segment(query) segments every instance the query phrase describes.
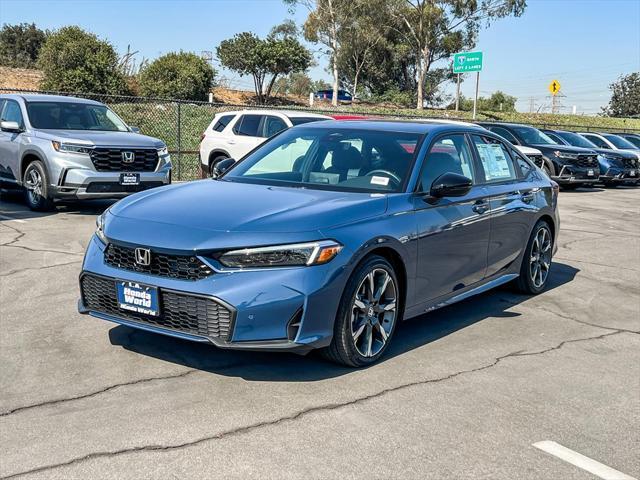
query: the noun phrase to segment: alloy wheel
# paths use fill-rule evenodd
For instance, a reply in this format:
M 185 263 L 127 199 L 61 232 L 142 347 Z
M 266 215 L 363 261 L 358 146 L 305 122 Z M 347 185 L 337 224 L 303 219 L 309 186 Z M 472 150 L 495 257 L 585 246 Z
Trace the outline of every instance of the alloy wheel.
M 29 198 L 30 204 L 37 204 L 42 196 L 42 192 L 43 184 L 42 177 L 40 173 L 36 167 L 30 166 L 27 171 L 25 175 L 25 186 L 27 190 L 27 194 Z
M 382 351 L 386 344 L 392 331 L 397 315 L 397 288 L 393 278 L 384 268 L 375 268 L 368 273 L 358 287 L 351 307 L 351 332 L 353 343 L 358 353 L 364 357 L 373 357 Z
M 552 253 L 552 241 L 550 232 L 546 227 L 542 227 L 537 232 L 532 244 L 529 270 L 531 281 L 536 288 L 541 288 L 546 282 L 550 269 Z

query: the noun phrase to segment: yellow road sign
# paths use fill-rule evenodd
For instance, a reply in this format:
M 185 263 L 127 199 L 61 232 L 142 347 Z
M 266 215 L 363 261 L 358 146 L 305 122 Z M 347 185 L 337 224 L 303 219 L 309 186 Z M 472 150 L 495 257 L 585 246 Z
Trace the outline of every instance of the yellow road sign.
M 549 84 L 548 88 L 552 95 L 556 96 L 559 92 L 561 87 L 560 83 L 556 80 L 554 80 Z

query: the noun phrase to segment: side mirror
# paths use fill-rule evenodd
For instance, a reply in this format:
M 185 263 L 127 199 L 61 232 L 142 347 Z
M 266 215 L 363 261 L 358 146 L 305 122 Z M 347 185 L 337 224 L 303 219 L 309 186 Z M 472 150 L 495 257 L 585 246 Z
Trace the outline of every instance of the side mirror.
M 0 123 L 0 130 L 10 132 L 17 133 L 21 133 L 23 130 L 17 122 L 13 121 L 3 121 L 1 122 Z
M 226 158 L 216 163 L 213 170 L 212 178 L 218 178 L 231 168 L 236 162 L 233 158 Z
M 447 172 L 436 178 L 431 186 L 430 193 L 432 197 L 440 198 L 449 196 L 454 197 L 466 195 L 470 190 L 473 184 L 472 180 L 465 176 L 451 172 Z
M 131 132 L 136 133 L 141 133 L 141 131 L 139 127 L 133 126 L 129 126 Z

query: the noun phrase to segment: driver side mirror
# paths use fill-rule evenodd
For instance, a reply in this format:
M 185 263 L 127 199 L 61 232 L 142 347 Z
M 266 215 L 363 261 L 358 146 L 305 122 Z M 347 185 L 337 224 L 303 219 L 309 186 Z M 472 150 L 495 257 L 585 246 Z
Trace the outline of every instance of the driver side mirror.
M 141 131 L 139 127 L 133 126 L 129 126 L 131 132 L 136 133 L 141 133 Z
M 1 122 L 0 123 L 0 130 L 8 132 L 19 133 L 23 132 L 24 131 L 17 122 L 13 121 L 3 121 Z
M 213 179 L 217 179 L 232 167 L 236 162 L 233 158 L 226 158 L 216 163 L 213 169 L 212 176 Z
M 466 195 L 470 190 L 473 184 L 472 180 L 463 175 L 450 172 L 446 172 L 434 180 L 431 186 L 430 193 L 431 196 L 436 198 L 449 197 L 457 197 Z

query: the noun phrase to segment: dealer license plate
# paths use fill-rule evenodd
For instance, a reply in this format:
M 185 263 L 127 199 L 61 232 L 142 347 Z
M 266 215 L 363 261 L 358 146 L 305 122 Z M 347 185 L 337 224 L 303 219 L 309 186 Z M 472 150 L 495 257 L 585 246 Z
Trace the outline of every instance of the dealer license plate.
M 120 184 L 123 185 L 138 185 L 140 182 L 140 177 L 138 173 L 122 173 L 120 176 Z
M 116 281 L 117 297 L 120 309 L 151 316 L 159 316 L 158 288 L 142 284 L 136 282 L 122 281 Z

